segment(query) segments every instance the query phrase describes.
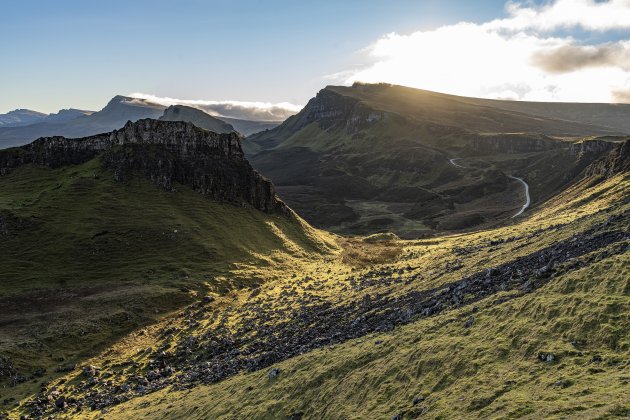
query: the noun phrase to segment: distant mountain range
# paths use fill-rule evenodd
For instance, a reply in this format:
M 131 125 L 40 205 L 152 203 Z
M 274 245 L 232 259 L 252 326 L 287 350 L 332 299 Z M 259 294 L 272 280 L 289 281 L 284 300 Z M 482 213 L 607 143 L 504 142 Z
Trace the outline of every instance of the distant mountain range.
M 253 121 L 229 118 L 223 119 L 216 118 L 201 110 L 183 105 L 177 105 L 169 107 L 143 99 L 128 97 L 119 95 L 112 98 L 104 108 L 97 112 L 72 109 L 62 110 L 55 114 L 49 115 L 25 109 L 21 109 L 0 115 L 0 148 L 6 148 L 26 144 L 40 137 L 57 136 L 63 136 L 69 138 L 83 137 L 111 131 L 122 127 L 129 121 L 133 122 L 145 118 L 192 122 L 196 125 L 219 133 L 233 131 L 237 131 L 243 135 L 248 135 L 277 126 L 281 122 L 263 121 Z
M 26 109 L 17 109 L 4 114 L 0 114 L 0 127 L 4 127 L 24 125 L 29 124 L 40 121 L 48 115 L 43 113 Z
M 5 127 L 16 127 L 45 122 L 48 123 L 59 123 L 68 121 L 78 117 L 92 114 L 94 111 L 89 111 L 74 109 L 62 109 L 57 113 L 51 114 L 47 114 L 27 109 L 17 109 L 4 114 L 0 114 L 0 128 Z

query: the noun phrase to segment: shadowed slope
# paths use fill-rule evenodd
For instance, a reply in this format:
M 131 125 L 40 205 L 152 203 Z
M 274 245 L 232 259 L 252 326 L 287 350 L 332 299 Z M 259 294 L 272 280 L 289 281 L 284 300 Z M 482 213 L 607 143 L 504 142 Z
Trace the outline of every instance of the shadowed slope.
M 274 129 L 248 137 L 244 144 L 253 165 L 273 181 L 284 200 L 308 221 L 316 226 L 347 234 L 363 234 L 391 231 L 403 237 L 411 238 L 442 231 L 452 231 L 493 226 L 515 214 L 523 204 L 518 182 L 513 177 L 521 178 L 529 184 L 533 206 L 556 194 L 578 178 L 582 170 L 624 137 L 607 136 L 595 139 L 585 135 L 614 133 L 612 129 L 583 123 L 542 117 L 461 101 L 456 97 L 397 86 L 356 84 L 351 87 L 328 86 L 311 99 L 302 111 Z M 450 162 L 458 158 L 459 167 Z
M 82 139 L 48 138 L 20 148 L 0 151 L 0 350 L 2 388 L 12 384 L 18 386 L 2 392 L 4 398 L 37 390 L 37 385 L 29 379 L 55 376 L 128 332 L 156 321 L 194 300 L 209 294 L 217 297 L 246 286 L 251 287 L 335 251 L 327 234 L 313 230 L 277 200 L 271 185 L 252 170 L 242 154 L 237 134 L 214 134 L 186 123 L 144 120 L 109 134 Z

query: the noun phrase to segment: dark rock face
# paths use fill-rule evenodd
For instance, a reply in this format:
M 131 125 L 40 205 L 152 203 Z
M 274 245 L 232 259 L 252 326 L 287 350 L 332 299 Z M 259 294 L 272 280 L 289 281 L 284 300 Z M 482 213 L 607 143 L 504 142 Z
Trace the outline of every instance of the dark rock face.
M 597 176 L 602 176 L 606 178 L 609 178 L 619 173 L 630 171 L 630 140 L 626 140 L 616 145 L 607 155 L 606 155 L 590 165 L 587 168 L 585 172 L 586 177 Z
M 571 154 L 580 158 L 586 155 L 591 154 L 600 154 L 609 151 L 615 147 L 615 143 L 609 141 L 598 139 L 583 141 L 571 144 L 569 150 Z
M 173 191 L 175 183 L 188 185 L 196 191 L 213 199 L 244 206 L 248 205 L 265 212 L 289 213 L 287 207 L 279 200 L 271 183 L 255 172 L 244 156 L 237 133 L 219 134 L 201 129 L 190 123 L 145 119 L 133 123 L 129 122 L 121 129 L 109 133 L 77 139 L 58 137 L 41 138 L 26 146 L 0 151 L 0 176 L 24 164 L 33 164 L 55 168 L 67 165 L 81 164 L 100 155 L 103 166 L 113 169 L 115 180 L 124 181 L 136 172 L 144 175 L 161 188 Z
M 312 98 L 300 112 L 286 120 L 277 130 L 255 134 L 248 139 L 267 148 L 277 145 L 279 140 L 284 139 L 297 132 L 311 123 L 316 122 L 322 130 L 337 129 L 345 130 L 349 134 L 354 134 L 373 125 L 384 117 L 384 112 L 374 110 L 355 98 L 341 95 L 328 89 L 321 89 L 316 96 Z
M 305 108 L 304 117 L 306 124 L 317 121 L 322 129 L 327 129 L 332 127 L 345 126 L 347 133 L 355 133 L 370 126 L 377 121 L 383 118 L 382 112 L 373 110 L 356 99 L 341 95 L 326 89 L 322 89 L 315 98 L 311 99 Z

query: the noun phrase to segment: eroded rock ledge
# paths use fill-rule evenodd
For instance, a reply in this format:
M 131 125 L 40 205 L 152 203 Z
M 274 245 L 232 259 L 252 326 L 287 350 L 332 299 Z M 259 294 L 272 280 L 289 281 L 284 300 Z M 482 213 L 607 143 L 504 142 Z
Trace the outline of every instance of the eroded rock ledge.
M 259 210 L 270 213 L 288 213 L 288 207 L 277 197 L 273 185 L 254 170 L 244 156 L 239 135 L 235 133 L 219 134 L 198 128 L 191 123 L 175 121 L 162 121 L 143 119 L 134 123 L 129 122 L 122 128 L 113 132 L 76 139 L 69 139 L 62 137 L 44 137 L 24 146 L 0 151 L 0 175 L 4 175 L 25 164 L 33 164 L 53 168 L 84 163 L 99 156 L 103 165 L 113 170 L 115 179 L 122 182 L 135 173 L 140 173 L 162 188 L 173 191 L 177 183 L 189 186 L 196 191 L 213 199 L 245 206 L 249 205 Z

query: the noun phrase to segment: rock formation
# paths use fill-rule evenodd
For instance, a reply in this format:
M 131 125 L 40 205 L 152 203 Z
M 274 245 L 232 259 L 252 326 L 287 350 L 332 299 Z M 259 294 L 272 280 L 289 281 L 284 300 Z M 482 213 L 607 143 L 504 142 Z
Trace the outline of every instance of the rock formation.
M 587 167 L 585 171 L 585 177 L 596 176 L 602 176 L 605 178 L 609 178 L 619 173 L 630 171 L 630 138 L 615 145 L 610 152 Z
M 115 180 L 124 181 L 134 174 L 142 174 L 158 186 L 167 190 L 175 190 L 177 183 L 189 186 L 196 191 L 213 199 L 244 206 L 249 205 L 259 210 L 270 213 L 288 213 L 287 207 L 279 200 L 271 183 L 255 172 L 244 156 L 240 142 L 240 137 L 237 133 L 219 134 L 201 129 L 190 123 L 174 121 L 160 121 L 145 118 L 134 123 L 128 122 L 122 129 L 103 134 L 77 139 L 54 137 L 41 138 L 28 145 L 0 151 L 0 175 L 5 175 L 21 165 L 32 164 L 55 168 L 67 165 L 81 164 L 99 156 L 103 166 L 113 170 Z

